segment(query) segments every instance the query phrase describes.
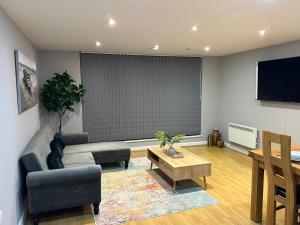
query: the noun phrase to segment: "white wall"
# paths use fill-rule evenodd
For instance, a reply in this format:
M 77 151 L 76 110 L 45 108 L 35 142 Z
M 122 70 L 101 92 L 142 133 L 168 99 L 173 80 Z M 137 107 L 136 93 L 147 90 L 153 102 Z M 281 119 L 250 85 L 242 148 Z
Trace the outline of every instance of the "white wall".
M 16 225 L 22 214 L 22 204 L 24 196 L 23 190 L 20 179 L 18 163 L 19 157 L 23 150 L 34 134 L 39 128 L 39 114 L 38 105 L 26 111 L 18 116 L 15 70 L 14 50 L 18 49 L 36 61 L 37 57 L 35 49 L 24 35 L 7 15 L 0 6 L 0 81 L 1 85 L 0 92 L 1 99 L 0 116 L 0 147 L 0 210 L 4 210 L 4 220 L 3 224 L 8 225 Z
M 39 87 L 41 88 L 44 83 L 49 79 L 53 77 L 54 73 L 62 73 L 67 70 L 69 73 L 77 83 L 81 83 L 80 62 L 80 56 L 79 52 L 57 51 L 39 51 L 38 63 L 39 81 Z M 82 113 L 82 104 L 80 103 L 75 106 L 75 112 L 66 113 L 63 119 L 62 132 L 65 133 L 83 132 Z M 41 127 L 47 126 L 51 126 L 54 131 L 58 131 L 58 117 L 56 114 L 47 112 L 44 107 L 40 104 L 40 115 Z
M 220 57 L 203 57 L 202 70 L 202 102 L 201 107 L 202 111 L 201 124 L 201 129 L 204 139 L 207 140 L 208 135 L 212 133 L 212 129 L 218 129 L 220 122 L 219 114 L 220 92 Z
M 296 144 L 300 144 L 300 103 L 268 102 L 255 100 L 256 82 L 256 62 L 258 61 L 298 56 L 300 55 L 300 41 L 288 43 L 232 55 L 222 57 L 220 67 L 220 98 L 218 102 L 220 104 L 219 113 L 221 130 L 227 140 L 227 127 L 229 122 L 238 123 L 258 128 L 260 135 L 262 130 L 267 130 L 287 134 L 292 136 L 292 143 Z M 300 90 L 300 83 L 299 85 L 299 92 Z

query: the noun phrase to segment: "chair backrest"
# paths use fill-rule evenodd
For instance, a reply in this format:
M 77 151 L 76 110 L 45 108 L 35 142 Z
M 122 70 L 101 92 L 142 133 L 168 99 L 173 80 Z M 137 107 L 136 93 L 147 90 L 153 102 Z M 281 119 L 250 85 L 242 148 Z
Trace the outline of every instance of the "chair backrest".
M 268 185 L 270 190 L 274 191 L 274 195 L 276 195 L 276 191 L 278 187 L 285 189 L 286 194 L 286 198 L 293 202 L 296 198 L 296 194 L 295 181 L 292 169 L 291 162 L 291 137 L 289 136 L 272 133 L 267 131 L 263 131 L 263 153 L 265 168 L 267 172 L 268 178 Z M 275 150 L 275 154 L 272 154 L 272 143 L 276 143 L 280 145 L 279 151 Z

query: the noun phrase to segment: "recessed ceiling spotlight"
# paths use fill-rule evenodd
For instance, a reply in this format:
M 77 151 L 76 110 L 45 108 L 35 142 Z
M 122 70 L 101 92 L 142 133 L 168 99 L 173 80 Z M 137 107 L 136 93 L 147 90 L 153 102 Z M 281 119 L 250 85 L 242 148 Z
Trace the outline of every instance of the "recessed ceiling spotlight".
M 266 34 L 266 30 L 264 29 L 260 30 L 259 29 L 258 34 L 262 37 Z
M 262 3 L 270 3 L 274 2 L 274 0 L 262 0 Z
M 112 18 L 111 19 L 110 17 L 108 22 L 109 26 L 111 26 L 112 27 L 116 25 L 116 21 Z
M 153 50 L 159 50 L 159 45 L 157 44 L 153 46 L 152 49 Z
M 198 26 L 197 25 L 193 25 L 195 26 L 191 27 L 191 30 L 195 32 L 198 30 Z
M 101 43 L 98 41 L 96 41 L 96 45 L 97 47 L 101 46 Z
M 203 49 L 207 52 L 211 51 L 210 50 L 210 48 L 211 47 L 207 46 Z

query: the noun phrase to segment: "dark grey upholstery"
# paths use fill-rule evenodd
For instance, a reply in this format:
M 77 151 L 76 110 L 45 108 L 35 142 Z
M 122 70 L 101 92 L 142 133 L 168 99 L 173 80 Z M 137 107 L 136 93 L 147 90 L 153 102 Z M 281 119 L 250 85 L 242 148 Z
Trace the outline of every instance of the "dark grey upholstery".
M 26 181 L 28 189 L 29 209 L 30 214 L 37 214 L 42 212 L 78 206 L 85 204 L 99 204 L 101 199 L 101 192 L 100 188 L 101 182 L 101 167 L 94 165 L 95 166 L 90 166 L 53 170 L 33 172 L 28 174 Z
M 48 169 L 47 162 L 47 157 L 50 152 L 51 152 L 50 148 L 50 144 L 49 144 L 52 139 L 51 136 L 51 132 L 50 128 L 46 128 L 37 132 L 32 139 L 25 149 L 21 156 L 21 159 L 28 173 L 29 172 L 46 170 Z
M 45 128 L 38 131 L 27 146 L 21 156 L 21 160 L 25 167 L 28 173 L 26 178 L 26 182 L 28 190 L 28 196 L 29 212 L 33 219 L 34 224 L 37 224 L 37 215 L 42 212 L 79 206 L 86 204 L 94 204 L 94 209 L 95 213 L 98 213 L 100 201 L 101 201 L 101 166 L 95 164 L 92 153 L 88 152 L 83 153 L 69 154 L 63 157 L 65 168 L 61 169 L 49 170 L 47 164 L 47 157 L 50 152 L 50 143 L 54 135 L 50 128 Z M 87 133 L 82 135 L 72 135 L 72 138 L 68 137 L 68 143 L 74 143 L 75 139 L 79 137 L 78 143 L 85 143 L 88 137 Z
M 130 147 L 124 142 L 103 142 L 99 143 L 93 143 L 77 145 L 66 146 L 64 150 L 65 156 L 71 154 L 87 152 L 91 152 L 97 164 L 112 162 L 125 161 L 129 161 L 130 157 Z
M 62 160 L 64 164 L 64 165 L 79 164 L 84 164 L 95 165 L 95 162 L 92 153 L 88 152 L 84 152 L 86 153 L 67 154 L 65 154 Z
M 90 164 L 79 163 L 77 164 L 68 164 L 64 165 L 66 169 L 67 168 L 74 168 L 81 167 L 90 166 Z
M 127 168 L 130 157 L 130 149 L 125 142 L 97 143 L 88 143 L 89 138 L 87 133 L 79 134 L 63 135 L 63 139 L 66 145 L 64 152 L 63 161 L 65 168 L 59 169 L 49 170 L 47 164 L 47 157 L 50 152 L 50 143 L 54 135 L 50 128 L 45 128 L 38 131 L 27 146 L 21 156 L 21 160 L 25 167 L 28 173 L 26 179 L 28 190 L 28 195 L 29 213 L 33 218 L 34 224 L 37 224 L 37 214 L 43 212 L 79 206 L 86 204 L 93 204 L 96 215 L 99 210 L 99 204 L 101 200 L 101 166 L 94 163 L 125 161 L 125 168 Z
M 89 143 L 89 136 L 87 132 L 82 132 L 84 133 L 80 133 L 66 134 L 62 135 L 63 139 L 65 145 L 71 145 L 84 144 Z

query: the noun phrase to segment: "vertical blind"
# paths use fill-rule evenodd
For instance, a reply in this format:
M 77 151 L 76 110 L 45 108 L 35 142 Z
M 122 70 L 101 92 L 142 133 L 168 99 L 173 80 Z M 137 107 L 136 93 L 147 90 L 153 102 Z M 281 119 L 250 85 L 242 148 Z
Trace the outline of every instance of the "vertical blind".
M 198 135 L 201 131 L 201 58 L 193 57 L 146 56 L 81 53 L 81 70 L 82 82 L 87 90 L 84 100 L 83 107 L 83 123 L 85 131 L 89 132 L 90 136 L 92 142 L 102 141 L 129 140 L 153 138 L 156 130 L 163 130 L 173 134 Z

